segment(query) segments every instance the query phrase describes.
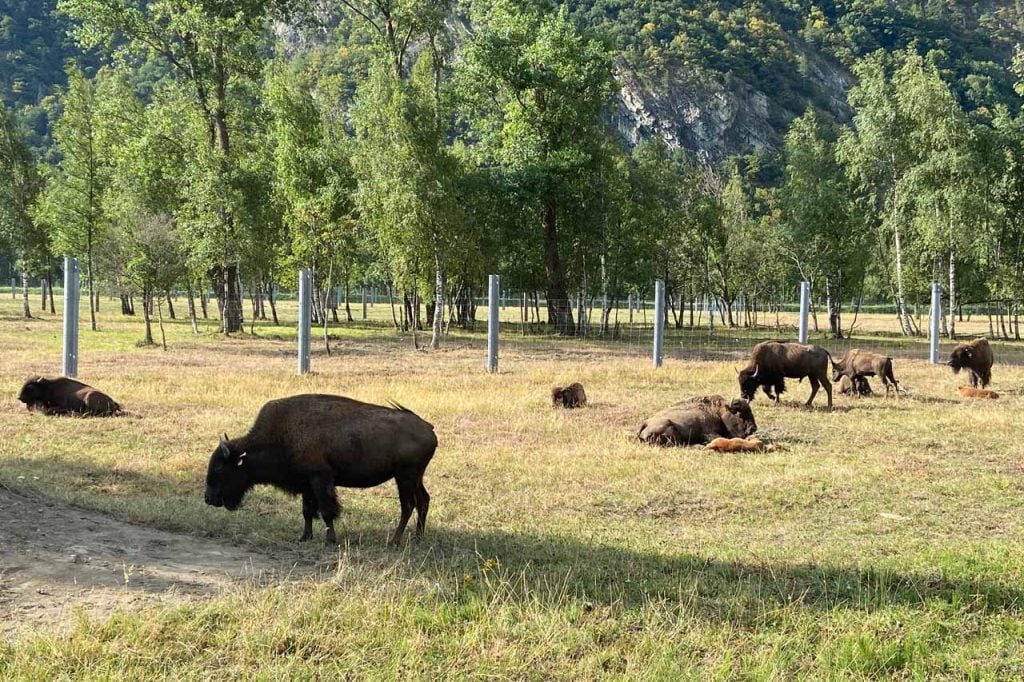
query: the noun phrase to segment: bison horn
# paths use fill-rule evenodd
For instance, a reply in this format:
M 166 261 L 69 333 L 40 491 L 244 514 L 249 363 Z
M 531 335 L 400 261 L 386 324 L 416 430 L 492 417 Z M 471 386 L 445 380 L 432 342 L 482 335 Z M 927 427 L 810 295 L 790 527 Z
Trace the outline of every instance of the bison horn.
M 753 373 L 750 378 L 757 378 L 757 377 L 759 373 L 759 365 L 755 364 L 755 368 Z

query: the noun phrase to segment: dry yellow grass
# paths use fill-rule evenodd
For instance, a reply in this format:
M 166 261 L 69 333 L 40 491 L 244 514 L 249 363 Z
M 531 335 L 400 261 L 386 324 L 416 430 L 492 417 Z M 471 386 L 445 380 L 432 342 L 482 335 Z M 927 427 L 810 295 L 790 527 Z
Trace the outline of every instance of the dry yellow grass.
M 341 332 L 333 358 L 315 355 L 313 376 L 297 377 L 290 331 L 257 327 L 258 338 L 192 337 L 186 324 L 171 325 L 168 352 L 134 347 L 141 325 L 104 312 L 99 333 L 83 330 L 80 378 L 108 392 L 142 418 L 106 420 L 50 419 L 27 413 L 14 397 L 25 375 L 59 368 L 59 322 L 52 320 L 21 321 L 10 300 L 0 302 L 0 484 L 104 511 L 123 519 L 254 547 L 308 565 L 326 561 L 331 570 L 320 577 L 250 588 L 207 603 L 127 613 L 102 623 L 85 623 L 60 642 L 43 632 L 0 648 L 0 677 L 204 678 L 212 667 L 228 676 L 462 677 L 663 679 L 725 677 L 1024 677 L 1024 532 L 1020 500 L 1024 482 L 1019 435 L 1024 368 L 998 363 L 994 372 L 998 401 L 962 402 L 950 371 L 915 360 L 897 360 L 896 374 L 910 394 L 900 399 L 836 397 L 835 411 L 800 409 L 809 387 L 792 381 L 784 406 L 754 401 L 760 437 L 786 446 L 780 452 L 741 455 L 647 448 L 633 440 L 636 425 L 655 410 L 693 394 L 736 392 L 733 363 L 673 360 L 654 372 L 643 347 L 517 342 L 508 345 L 498 375 L 485 375 L 481 338 L 457 336 L 438 352 L 417 352 L 391 332 Z M 441 445 L 425 479 L 433 499 L 425 541 L 396 553 L 384 547 L 397 515 L 397 495 L 391 485 L 365 491 L 342 491 L 341 549 L 298 547 L 299 501 L 261 490 L 236 514 L 206 507 L 201 496 L 206 463 L 219 434 L 243 432 L 265 400 L 308 390 L 337 393 L 368 401 L 398 400 L 435 424 Z M 551 384 L 582 381 L 591 405 L 576 411 L 552 410 L 548 404 Z

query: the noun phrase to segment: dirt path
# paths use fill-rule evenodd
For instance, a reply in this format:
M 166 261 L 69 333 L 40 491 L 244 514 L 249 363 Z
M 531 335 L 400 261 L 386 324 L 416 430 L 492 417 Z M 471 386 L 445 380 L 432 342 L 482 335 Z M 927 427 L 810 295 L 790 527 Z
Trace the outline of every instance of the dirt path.
M 173 603 L 216 594 L 247 580 L 259 580 L 289 572 L 291 567 L 264 555 L 199 538 L 121 522 L 97 513 L 15 493 L 0 485 L 0 640 L 32 628 L 58 632 L 73 624 L 75 611 L 80 608 L 90 615 L 101 616 L 136 604 Z

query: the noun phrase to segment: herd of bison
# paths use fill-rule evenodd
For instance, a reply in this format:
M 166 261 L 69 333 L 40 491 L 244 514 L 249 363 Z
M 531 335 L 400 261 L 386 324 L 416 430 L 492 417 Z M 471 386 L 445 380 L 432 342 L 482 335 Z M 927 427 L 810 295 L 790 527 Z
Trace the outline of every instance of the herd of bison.
M 395 479 L 402 513 L 391 543 L 399 544 L 414 509 L 417 513 L 416 534 L 422 535 L 431 499 L 422 480 L 438 444 L 432 425 L 401 405 L 378 406 L 334 395 L 306 394 L 268 401 L 261 409 L 248 433 L 236 439 L 223 434 L 209 461 L 206 480 L 205 503 L 235 511 L 253 485 L 267 484 L 302 498 L 303 528 L 300 541 L 311 539 L 313 522 L 318 516 L 326 525 L 325 541 L 336 543 L 334 524 L 340 510 L 335 487 L 368 488 Z M 769 341 L 755 345 L 749 365 L 737 373 L 741 398 L 729 400 L 720 395 L 698 396 L 671 406 L 644 420 L 636 434 L 641 441 L 654 445 L 675 446 L 704 444 L 707 449 L 734 452 L 769 450 L 773 447 L 751 437 L 758 429 L 750 404 L 759 388 L 778 403 L 787 379 L 808 380 L 812 391 L 806 405 L 810 406 L 822 387 L 832 408 L 832 382 L 839 382 L 842 394 L 870 395 L 868 377 L 879 376 L 888 393 L 901 390 L 893 372 L 893 358 L 857 349 L 849 350 L 837 363 L 825 349 L 810 345 Z M 124 413 L 121 406 L 107 395 L 75 379 L 32 377 L 23 386 L 18 398 L 31 410 L 51 415 L 115 416 Z M 959 389 L 964 397 L 999 398 L 985 387 L 990 383 L 993 357 L 989 343 L 983 338 L 956 346 L 946 364 L 956 373 L 967 370 L 971 386 Z M 552 389 L 552 404 L 572 409 L 587 404 L 583 385 L 577 383 Z

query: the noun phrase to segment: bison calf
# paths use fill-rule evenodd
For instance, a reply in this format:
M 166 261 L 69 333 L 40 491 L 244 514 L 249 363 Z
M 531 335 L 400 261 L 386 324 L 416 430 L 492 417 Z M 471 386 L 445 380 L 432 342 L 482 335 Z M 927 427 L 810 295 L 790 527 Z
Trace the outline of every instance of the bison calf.
M 867 377 L 860 377 L 853 379 L 845 375 L 839 380 L 840 394 L 847 395 L 857 395 L 863 397 L 874 395 Z
M 50 415 L 75 414 L 97 416 L 112 416 L 121 413 L 121 406 L 107 395 L 79 381 L 65 377 L 52 379 L 41 377 L 31 377 L 25 382 L 18 396 L 19 401 L 25 403 L 28 409 Z
M 745 438 L 757 431 L 757 425 L 747 400 L 738 399 L 730 402 L 720 396 L 707 396 L 693 399 L 670 407 L 657 413 L 642 423 L 637 433 L 638 439 L 651 445 L 678 446 L 704 443 L 717 437 L 734 437 Z
M 892 358 L 890 357 L 857 349 L 849 349 L 839 362 L 833 362 L 833 381 L 838 381 L 847 376 L 854 382 L 865 377 L 876 376 L 880 377 L 885 387 L 887 397 L 893 388 L 899 396 L 899 382 L 894 378 Z
M 311 539 L 313 519 L 320 516 L 326 525 L 326 542 L 336 543 L 334 523 L 340 511 L 335 486 L 359 488 L 373 487 L 392 479 L 396 481 L 402 513 L 392 541 L 398 545 L 414 508 L 417 512 L 417 536 L 424 532 L 430 497 L 423 483 L 424 472 L 436 450 L 437 442 L 432 425 L 402 406 L 384 407 L 333 395 L 307 394 L 269 401 L 261 409 L 247 435 L 234 439 L 224 436 L 210 458 L 206 482 L 205 500 L 208 505 L 235 510 L 241 505 L 244 495 L 255 485 L 268 484 L 294 495 L 301 495 L 304 526 L 300 541 Z
M 587 400 L 583 385 L 577 382 L 566 386 L 557 386 L 552 388 L 551 393 L 552 405 L 556 407 L 570 408 L 579 408 L 587 405 Z
M 975 388 L 986 388 L 991 382 L 991 370 L 993 363 L 993 354 L 987 339 L 979 338 L 967 343 L 961 343 L 951 352 L 950 359 L 947 363 L 956 375 L 963 369 L 968 370 L 971 386 Z
M 704 450 L 732 453 L 739 452 L 759 452 L 765 449 L 765 445 L 761 440 L 754 438 L 749 439 L 739 438 L 722 438 L 720 437 L 713 440 L 704 447 Z
M 992 399 L 997 399 L 1000 397 L 997 392 L 985 389 L 980 389 L 966 386 L 962 386 L 958 389 L 960 396 L 967 398 Z

